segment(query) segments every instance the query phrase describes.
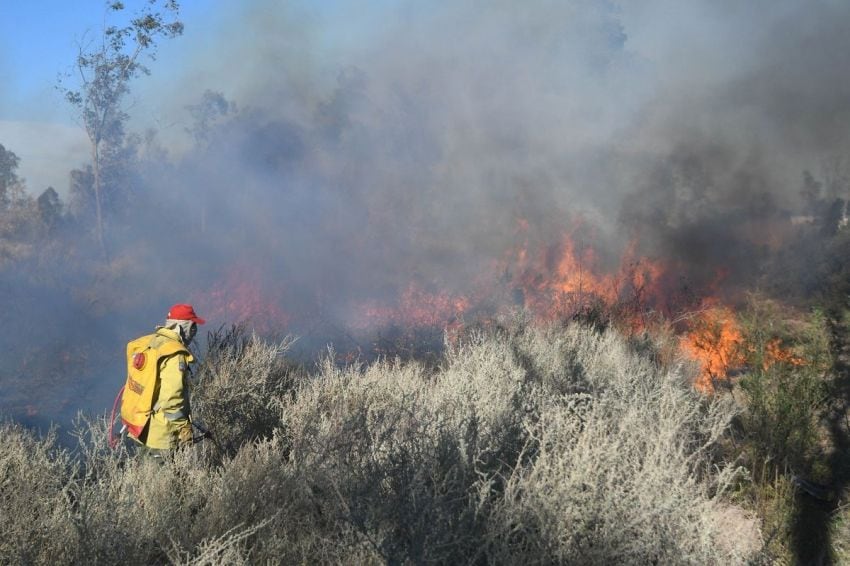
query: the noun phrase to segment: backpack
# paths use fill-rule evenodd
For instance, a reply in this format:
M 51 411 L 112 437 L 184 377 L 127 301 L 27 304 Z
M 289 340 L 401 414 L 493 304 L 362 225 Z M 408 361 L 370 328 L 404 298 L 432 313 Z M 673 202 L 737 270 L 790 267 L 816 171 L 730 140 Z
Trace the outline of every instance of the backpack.
M 190 354 L 188 349 L 182 344 L 173 340 L 165 339 L 156 333 L 138 338 L 128 343 L 126 352 L 127 358 L 127 379 L 123 391 L 121 406 L 121 419 L 129 435 L 138 440 L 155 410 L 154 398 L 158 390 L 158 383 L 160 360 L 178 353 Z

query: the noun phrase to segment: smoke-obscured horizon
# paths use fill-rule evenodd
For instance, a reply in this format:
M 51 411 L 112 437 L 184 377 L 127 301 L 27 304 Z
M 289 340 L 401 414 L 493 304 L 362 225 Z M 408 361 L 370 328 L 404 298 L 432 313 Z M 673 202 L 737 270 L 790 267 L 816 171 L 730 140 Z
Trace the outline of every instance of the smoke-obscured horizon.
M 221 230 L 239 258 L 250 248 L 268 272 L 269 260 L 301 294 L 331 281 L 325 297 L 394 297 L 413 277 L 448 290 L 469 291 L 475 277 L 517 243 L 517 220 L 525 220 L 532 238 L 547 244 L 572 231 L 578 217 L 594 229 L 595 248 L 617 261 L 624 242 L 637 237 L 644 253 L 706 268 L 694 277 L 712 278 L 715 268 L 748 263 L 746 243 L 776 243 L 764 220 L 797 210 L 804 169 L 820 172 L 844 156 L 850 134 L 845 126 L 850 100 L 842 70 L 848 7 L 828 2 L 804 8 L 792 2 L 761 5 L 655 2 L 636 7 L 607 2 L 456 3 L 426 7 L 412 1 L 360 18 L 365 29 L 346 30 L 357 39 L 339 39 L 345 49 L 326 47 L 344 25 L 321 13 L 308 17 L 268 1 L 240 14 L 255 32 L 231 43 L 241 26 L 230 22 L 225 61 L 236 82 L 228 87 L 240 112 L 214 130 L 209 151 L 186 157 L 187 177 L 171 177 L 174 192 L 195 193 L 211 230 Z
M 594 250 L 602 267 L 614 271 L 630 241 L 642 255 L 672 262 L 695 287 L 715 285 L 719 269 L 733 285 L 755 285 L 752 258 L 782 244 L 783 221 L 802 211 L 799 192 L 809 169 L 840 197 L 850 134 L 850 74 L 846 73 L 850 6 L 840 2 L 645 2 L 583 1 L 469 2 L 396 2 L 364 9 L 340 2 L 333 10 L 263 0 L 222 15 L 215 37 L 168 46 L 170 76 L 155 76 L 134 91 L 144 104 L 191 130 L 175 150 L 163 151 L 156 140 L 139 145 L 130 199 L 108 225 L 112 261 L 104 266 L 79 243 L 79 254 L 44 267 L 47 279 L 69 281 L 64 295 L 22 284 L 6 295 L 19 306 L 23 297 L 51 330 L 27 333 L 41 356 L 80 347 L 68 334 L 86 333 L 85 348 L 93 353 L 83 372 L 85 384 L 60 409 L 101 409 L 122 382 L 123 344 L 159 323 L 170 303 L 189 301 L 216 326 L 245 315 L 266 329 L 310 333 L 315 326 L 361 329 L 417 294 L 469 298 L 501 276 L 507 281 L 504 290 L 514 301 L 507 258 L 521 247 L 557 247 L 566 234 Z M 33 316 L 4 305 L 10 328 Z M 53 382 L 60 383 L 78 369 L 58 363 Z M 16 398 L 9 411 L 19 414 L 23 402 Z

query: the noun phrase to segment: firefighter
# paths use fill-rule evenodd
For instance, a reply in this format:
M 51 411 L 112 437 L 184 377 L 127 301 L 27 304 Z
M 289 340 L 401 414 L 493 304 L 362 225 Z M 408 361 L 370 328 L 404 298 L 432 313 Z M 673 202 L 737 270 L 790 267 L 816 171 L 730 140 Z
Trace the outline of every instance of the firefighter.
M 156 327 L 155 333 L 130 342 L 128 346 L 128 367 L 135 367 L 143 373 L 129 373 L 127 388 L 132 388 L 132 375 L 149 376 L 137 378 L 139 382 L 147 379 L 152 387 L 145 423 L 134 431 L 131 426 L 129 435 L 140 444 L 142 452 L 159 459 L 171 449 L 191 444 L 193 439 L 192 425 L 190 421 L 189 388 L 190 369 L 188 365 L 195 361 L 188 347 L 196 333 L 198 325 L 204 324 L 205 320 L 197 316 L 191 304 L 175 304 L 168 312 L 164 325 Z M 133 400 L 125 389 L 125 403 Z M 122 407 L 122 418 L 126 411 Z

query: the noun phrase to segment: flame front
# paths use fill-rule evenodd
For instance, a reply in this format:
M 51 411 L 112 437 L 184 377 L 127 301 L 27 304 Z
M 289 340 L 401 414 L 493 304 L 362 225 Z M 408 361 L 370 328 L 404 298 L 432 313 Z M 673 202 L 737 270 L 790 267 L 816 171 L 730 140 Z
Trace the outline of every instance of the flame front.
M 542 246 L 534 252 L 529 251 L 527 241 L 510 255 L 505 262 L 504 272 L 517 274 L 511 278 L 512 284 L 519 293 L 522 305 L 541 320 L 555 320 L 569 317 L 596 303 L 600 303 L 608 307 L 633 301 L 639 302 L 641 307 L 669 310 L 670 306 L 663 290 L 663 282 L 668 271 L 661 262 L 636 255 L 637 244 L 633 241 L 621 256 L 619 267 L 611 273 L 606 273 L 596 252 L 591 246 L 578 246 L 572 234 L 564 234 L 557 246 Z M 633 330 L 641 330 L 644 325 L 638 312 L 634 312 L 633 320 L 626 321 Z
M 433 328 L 458 336 L 467 316 L 479 322 L 490 320 L 506 306 L 522 306 L 538 321 L 565 320 L 597 308 L 623 331 L 632 334 L 651 331 L 649 321 L 668 320 L 686 311 L 698 313 L 678 323 L 680 329 L 679 348 L 682 354 L 698 362 L 699 370 L 694 387 L 705 393 L 712 393 L 717 383 L 728 379 L 730 373 L 745 367 L 749 350 L 732 310 L 715 298 L 703 298 L 701 303 L 686 302 L 700 296 L 699 289 L 687 289 L 693 296 L 682 300 L 674 287 L 679 280 L 675 266 L 637 254 L 637 241 L 631 242 L 620 255 L 619 264 L 607 269 L 596 250 L 575 237 L 575 231 L 562 234 L 555 244 L 540 242 L 535 248 L 530 243 L 528 222 L 519 220 L 515 234 L 519 243 L 482 273 L 465 293 L 446 291 L 437 284 L 420 278 L 403 286 L 396 296 L 385 299 L 349 299 L 344 311 L 347 329 L 368 332 L 391 328 L 410 330 Z M 303 305 L 297 320 L 279 306 L 288 303 L 281 284 L 274 294 L 260 283 L 264 279 L 258 274 L 240 268 L 229 271 L 222 284 L 204 293 L 201 302 L 211 306 L 210 318 L 216 320 L 250 321 L 259 332 L 290 330 L 291 324 L 307 324 L 324 316 Z M 775 340 L 765 345 L 765 368 L 778 361 L 797 365 L 805 363 Z M 721 272 L 703 293 L 712 295 L 724 276 Z

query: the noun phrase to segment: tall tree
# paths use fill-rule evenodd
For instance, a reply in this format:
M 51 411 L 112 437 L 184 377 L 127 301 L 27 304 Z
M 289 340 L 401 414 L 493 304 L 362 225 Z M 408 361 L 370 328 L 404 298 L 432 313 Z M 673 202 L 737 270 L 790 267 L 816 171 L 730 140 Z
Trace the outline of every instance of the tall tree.
M 17 155 L 0 144 L 0 206 L 4 207 L 10 203 L 12 188 L 19 184 L 19 179 L 16 172 L 19 163 L 19 159 Z
M 192 135 L 198 148 L 204 148 L 209 145 L 212 130 L 218 120 L 236 112 L 236 104 L 226 99 L 222 93 L 207 89 L 203 94 L 199 103 L 186 106 L 193 120 L 191 126 L 186 128 L 186 132 Z
M 18 176 L 17 171 L 20 160 L 17 155 L 0 144 L 0 269 L 8 262 L 25 257 L 33 252 L 35 236 L 40 225 L 35 206 L 34 200 L 27 194 L 24 180 Z
M 116 147 L 123 141 L 124 126 L 128 117 L 125 102 L 131 80 L 141 75 L 151 74 L 144 62 L 144 58 L 155 59 L 157 44 L 162 38 L 172 38 L 182 34 L 183 24 L 178 20 L 179 6 L 177 0 L 145 0 L 143 8 L 124 25 L 107 25 L 96 38 L 80 43 L 73 74 L 67 76 L 67 83 L 60 80 L 59 88 L 78 113 L 90 142 L 92 166 L 96 238 L 103 254 L 107 256 L 104 222 L 103 166 L 104 146 Z M 107 15 L 116 16 L 125 10 L 124 2 L 106 2 Z
M 54 188 L 51 186 L 46 189 L 36 200 L 37 209 L 42 222 L 44 225 L 48 235 L 50 235 L 54 232 L 62 217 L 62 202 Z

